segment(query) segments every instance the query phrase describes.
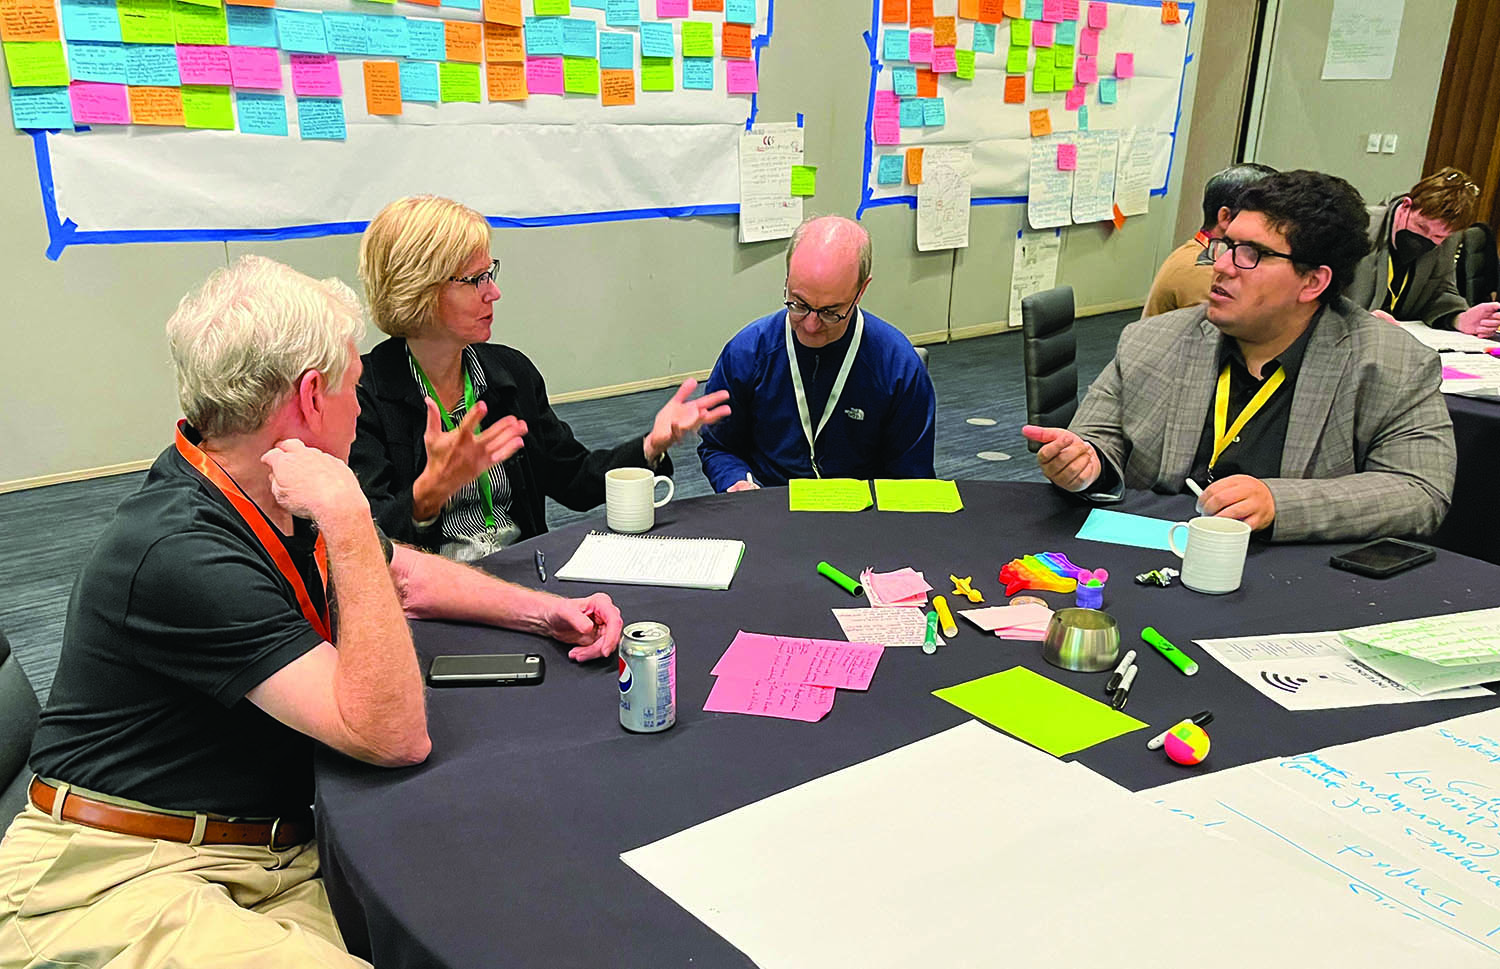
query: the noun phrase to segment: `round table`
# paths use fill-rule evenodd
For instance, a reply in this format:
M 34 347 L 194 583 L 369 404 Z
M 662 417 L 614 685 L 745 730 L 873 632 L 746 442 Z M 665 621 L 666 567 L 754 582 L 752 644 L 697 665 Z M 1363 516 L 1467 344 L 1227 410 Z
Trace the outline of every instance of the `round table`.
M 1456 479 L 1449 512 L 1433 542 L 1443 548 L 1500 565 L 1500 504 L 1494 499 L 1500 484 L 1500 400 L 1446 394 L 1445 400 L 1453 422 L 1457 456 Z
M 1099 698 L 1106 675 L 1068 673 L 1043 663 L 1038 643 L 1002 641 L 959 619 L 959 635 L 933 656 L 913 648 L 887 648 L 868 692 L 839 691 L 833 711 L 819 724 L 703 712 L 713 666 L 738 630 L 842 640 L 831 609 L 865 605 L 814 572 L 824 558 L 850 574 L 912 566 L 945 594 L 948 575 L 971 576 L 989 605 L 1006 601 L 995 577 L 1001 564 L 1025 553 L 1061 550 L 1080 566 L 1110 570 L 1104 605 L 1121 623 L 1123 648 L 1140 647 L 1139 674 L 1126 711 L 1159 731 L 1200 708 L 1213 709 L 1211 770 L 1309 750 L 1468 714 L 1495 705 L 1494 697 L 1291 713 L 1263 697 L 1193 645 L 1194 638 L 1323 630 L 1492 606 L 1500 568 L 1451 553 L 1384 582 L 1333 570 L 1327 558 L 1348 545 L 1271 546 L 1253 543 L 1240 590 L 1221 597 L 1133 584 L 1133 574 L 1176 562 L 1173 553 L 1076 540 L 1089 507 L 1045 485 L 962 481 L 963 511 L 955 514 L 789 513 L 783 488 L 681 501 L 659 509 L 655 534 L 741 538 L 748 547 L 730 591 L 609 586 L 627 621 L 658 620 L 670 626 L 677 641 L 678 724 L 660 735 L 629 735 L 618 726 L 615 661 L 573 664 L 555 643 L 523 634 L 437 622 L 413 624 L 423 667 L 441 653 L 542 652 L 549 668 L 540 687 L 429 690 L 430 759 L 405 771 L 371 767 L 322 749 L 316 766 L 318 833 L 328 891 L 351 948 L 382 966 L 749 966 L 749 960 L 621 863 L 618 855 L 770 795 L 963 723 L 969 716 L 931 692 L 1021 664 Z M 1136 791 L 1191 775 L 1144 746 L 1150 733 L 1138 731 L 1082 751 L 1072 758 Z M 483 566 L 506 579 L 534 586 L 533 549 L 546 551 L 552 570 L 565 563 L 591 524 L 556 531 L 492 556 Z M 1185 678 L 1137 639 L 1143 625 L 1153 625 L 1201 663 L 1199 675 Z M 1143 495 L 1121 507 L 1167 519 L 1192 515 L 1191 498 Z M 596 587 L 552 579 L 545 589 L 583 596 Z M 1043 594 L 1055 606 L 1071 605 L 1071 596 Z

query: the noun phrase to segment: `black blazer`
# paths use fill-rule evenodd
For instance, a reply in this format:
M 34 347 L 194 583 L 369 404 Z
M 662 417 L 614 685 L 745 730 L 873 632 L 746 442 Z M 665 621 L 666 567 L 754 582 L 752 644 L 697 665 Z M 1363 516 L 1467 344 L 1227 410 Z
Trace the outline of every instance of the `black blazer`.
M 632 439 L 612 449 L 589 450 L 578 441 L 567 423 L 559 419 L 549 404 L 542 376 L 523 353 L 507 346 L 474 343 L 487 386 L 479 398 L 487 404 L 484 428 L 506 416 L 516 416 L 528 424 L 524 447 L 503 465 L 513 490 L 510 512 L 525 539 L 547 531 L 544 496 L 550 496 L 568 508 L 581 511 L 596 507 L 604 501 L 604 472 L 615 467 L 647 467 L 641 438 Z M 412 520 L 412 486 L 426 465 L 424 399 L 411 373 L 405 339 L 389 338 L 363 356 L 364 370 L 357 389 L 361 411 L 349 461 L 371 505 L 374 519 L 390 538 L 432 550 L 442 543 L 440 520 L 420 530 Z M 656 471 L 671 475 L 671 459 L 664 454 Z

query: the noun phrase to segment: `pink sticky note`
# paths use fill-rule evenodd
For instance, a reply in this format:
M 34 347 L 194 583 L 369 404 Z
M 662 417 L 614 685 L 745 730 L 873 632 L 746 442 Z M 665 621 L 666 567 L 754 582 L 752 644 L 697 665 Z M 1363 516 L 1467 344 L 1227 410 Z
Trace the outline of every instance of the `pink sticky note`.
M 1084 104 L 1086 90 L 1082 84 L 1078 84 L 1068 90 L 1065 97 L 1065 109 L 1071 111 L 1075 111 Z
M 1057 145 L 1057 169 L 1063 171 L 1074 171 L 1077 167 L 1077 148 L 1076 144 L 1062 143 Z
M 876 118 L 873 123 L 873 133 L 875 144 L 880 145 L 895 145 L 900 143 L 900 132 L 898 119 L 892 118 Z
M 280 90 L 283 84 L 278 50 L 273 48 L 241 47 L 228 47 L 228 53 L 232 82 L 234 87 L 268 90 Z
M 690 10 L 690 0 L 657 0 L 656 7 L 656 15 L 658 19 L 667 18 L 685 18 L 689 16 Z
M 1098 83 L 1098 65 L 1096 59 L 1089 57 L 1079 57 L 1075 63 L 1077 84 L 1087 84 Z
M 1467 373 L 1445 365 L 1442 369 L 1441 376 L 1443 380 L 1478 379 L 1477 375 Z
M 1132 53 L 1121 52 L 1116 54 L 1115 69 L 1115 76 L 1119 79 L 1126 79 L 1134 77 L 1135 73 L 1133 57 Z
M 711 672 L 717 676 L 745 679 L 768 679 L 786 682 L 862 690 L 867 689 L 884 650 L 883 645 L 775 636 L 740 631 Z
M 1053 47 L 1055 27 L 1053 23 L 1040 21 L 1032 21 L 1032 41 L 1034 46 L 1041 47 Z
M 342 88 L 335 54 L 322 54 L 295 53 L 290 55 L 292 86 L 295 94 L 301 96 L 342 97 Z
M 1099 40 L 1099 30 L 1085 28 L 1080 33 L 1078 49 L 1078 55 L 1093 57 L 1098 56 Z
M 928 63 L 932 62 L 933 42 L 932 32 L 918 31 L 912 31 L 909 35 L 909 61 L 913 63 Z
M 1047 631 L 1022 627 L 997 629 L 994 634 L 1000 639 L 1040 642 L 1045 640 Z
M 75 81 L 70 84 L 70 96 L 74 122 L 81 124 L 131 124 L 127 86 L 123 84 Z
M 877 120 L 899 117 L 899 97 L 892 90 L 878 90 L 875 95 L 874 110 L 874 116 Z
M 877 599 L 884 603 L 890 603 L 919 598 L 925 603 L 926 595 L 932 588 L 922 575 L 909 567 L 889 573 L 867 572 L 860 577 L 867 589 L 873 591 Z
M 1090 3 L 1088 14 L 1088 26 L 1097 29 L 1105 29 L 1108 24 L 1108 13 L 1107 4 L 1095 1 Z
M 563 61 L 561 57 L 535 57 L 527 56 L 526 61 L 526 79 L 528 92 L 532 94 L 565 95 Z
M 215 46 L 177 45 L 176 50 L 180 76 L 182 84 L 213 85 L 231 85 L 230 61 L 227 48 Z
M 1055 23 L 1060 22 L 1064 19 L 1062 0 L 1044 0 L 1043 9 L 1043 20 L 1050 23 Z
M 1063 20 L 1068 21 L 1078 21 L 1080 12 L 1080 4 L 1079 0 L 1063 0 L 1062 6 L 1063 10 Z
M 758 78 L 756 61 L 748 59 L 725 59 L 726 73 L 726 92 L 732 94 L 745 94 L 758 93 Z
M 704 707 L 705 712 L 740 713 L 817 723 L 831 711 L 837 691 L 833 688 L 791 683 L 780 683 L 768 680 L 753 680 L 722 676 L 717 678 Z
M 936 73 L 955 73 L 957 69 L 955 47 L 934 47 L 932 54 L 932 70 Z

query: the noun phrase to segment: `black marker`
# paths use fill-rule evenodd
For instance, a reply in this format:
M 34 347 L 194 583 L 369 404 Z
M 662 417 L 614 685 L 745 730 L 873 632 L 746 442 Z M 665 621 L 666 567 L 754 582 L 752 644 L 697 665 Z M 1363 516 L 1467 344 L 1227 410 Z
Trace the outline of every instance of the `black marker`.
M 1153 750 L 1159 749 L 1164 745 L 1165 739 L 1172 730 L 1189 723 L 1200 726 L 1204 726 L 1213 720 L 1213 715 L 1211 711 L 1205 710 L 1179 722 L 1148 741 L 1147 748 Z
M 1112 696 L 1111 705 L 1115 710 L 1122 710 L 1126 704 L 1130 690 L 1136 677 L 1139 667 L 1133 665 L 1125 674 L 1121 682 L 1114 691 Z

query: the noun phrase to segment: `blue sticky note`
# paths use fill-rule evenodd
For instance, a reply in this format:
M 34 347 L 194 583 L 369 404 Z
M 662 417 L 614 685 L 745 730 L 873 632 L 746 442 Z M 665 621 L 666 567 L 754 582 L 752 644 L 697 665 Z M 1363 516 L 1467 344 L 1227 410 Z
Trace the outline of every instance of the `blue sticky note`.
M 247 91 L 236 91 L 237 118 L 240 131 L 244 133 L 280 136 L 288 136 L 288 130 L 285 97 L 279 94 Z
M 1076 45 L 1078 25 L 1077 21 L 1063 21 L 1055 25 L 1054 43 L 1064 45 Z
M 945 103 L 942 97 L 921 99 L 923 108 L 923 125 L 928 126 L 941 126 L 946 124 Z
M 367 22 L 370 54 L 384 56 L 408 56 L 410 49 L 410 38 L 408 22 L 405 17 L 385 15 L 369 15 Z
M 636 26 L 641 23 L 639 9 L 639 0 L 606 0 L 606 24 L 610 26 Z
M 409 49 L 407 55 L 414 60 L 441 61 L 446 60 L 446 39 L 444 25 L 442 21 L 407 18 L 408 40 Z
M 1025 0 L 1023 19 L 1035 21 L 1043 19 L 1044 15 L 1044 0 Z
M 563 34 L 563 52 L 566 56 L 585 57 L 598 57 L 597 27 L 593 20 L 578 18 L 560 18 Z
M 279 45 L 284 50 L 300 52 L 329 53 L 322 13 L 282 9 L 274 9 Z
M 601 10 L 607 10 L 608 6 L 607 0 L 572 0 L 571 6 L 581 8 Z
M 626 33 L 606 32 L 599 36 L 600 52 L 600 65 L 602 69 L 631 69 L 635 68 L 634 35 Z
M 126 83 L 133 85 L 160 86 L 176 86 L 181 84 L 175 45 L 152 45 L 126 44 L 124 48 L 125 57 Z
M 65 87 L 24 87 L 11 89 L 10 94 L 14 127 L 21 129 L 71 129 L 73 125 L 69 89 Z
M 324 17 L 324 24 L 329 50 L 334 53 L 368 54 L 368 29 L 365 15 L 341 12 L 325 12 Z
M 297 101 L 299 132 L 303 140 L 344 140 L 347 133 L 342 99 L 336 98 L 298 97 Z
M 684 89 L 713 90 L 713 72 L 714 59 L 705 57 L 684 57 L 683 62 L 682 83 Z
M 891 61 L 909 61 L 909 31 L 904 29 L 887 29 L 884 34 L 883 55 L 884 60 Z
M 235 46 L 259 47 L 270 48 L 278 46 L 278 41 L 274 9 L 234 5 L 225 7 L 229 44 Z
M 67 59 L 71 78 L 77 80 L 116 83 L 122 84 L 127 83 L 127 75 L 124 45 L 120 43 L 86 42 L 71 42 L 67 43 Z
M 1077 127 L 1079 131 L 1085 131 L 1089 130 L 1088 110 L 1086 106 L 1080 106 L 1077 111 Z
M 90 41 L 121 42 L 121 34 L 115 0 L 63 0 L 61 7 L 62 35 L 71 41 Z
M 916 68 L 909 66 L 900 66 L 892 68 L 893 90 L 898 96 L 911 97 L 917 95 L 917 85 Z
M 1084 524 L 1075 537 L 1080 539 L 1168 551 L 1171 549 L 1167 536 L 1174 522 L 1166 520 L 1096 508 L 1091 510 Z
M 482 10 L 482 0 L 445 0 L 443 5 L 459 9 L 478 10 Z
M 530 55 L 559 55 L 563 53 L 564 41 L 562 18 L 546 17 L 525 17 L 524 35 L 526 52 Z
M 899 101 L 899 126 L 904 127 L 922 127 L 925 123 L 925 115 L 923 103 L 924 99 L 916 98 L 910 98 Z
M 438 102 L 440 97 L 439 67 L 435 63 L 404 62 L 399 65 L 402 101 L 425 102 Z
M 649 22 L 640 24 L 642 57 L 674 57 L 676 52 L 674 28 L 671 23 L 655 22 Z
M 880 155 L 877 176 L 877 185 L 898 185 L 902 183 L 904 176 L 904 155 Z
M 974 52 L 996 53 L 996 25 L 989 23 L 976 23 L 974 34 Z
M 753 24 L 756 19 L 756 0 L 727 0 L 725 16 L 726 22 L 737 23 Z
M 1115 104 L 1117 101 L 1117 82 L 1115 78 L 1104 77 L 1100 78 L 1098 90 L 1099 100 L 1101 104 Z

